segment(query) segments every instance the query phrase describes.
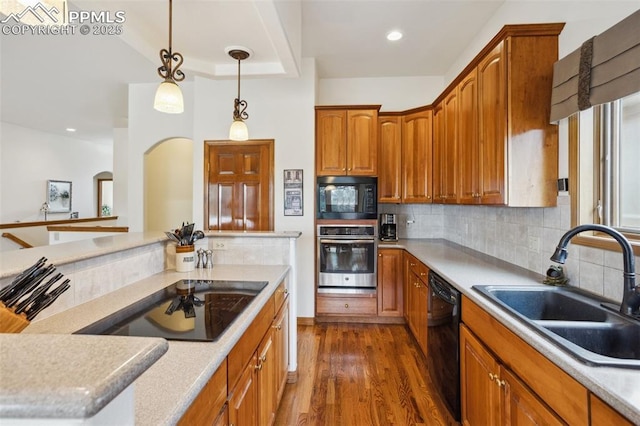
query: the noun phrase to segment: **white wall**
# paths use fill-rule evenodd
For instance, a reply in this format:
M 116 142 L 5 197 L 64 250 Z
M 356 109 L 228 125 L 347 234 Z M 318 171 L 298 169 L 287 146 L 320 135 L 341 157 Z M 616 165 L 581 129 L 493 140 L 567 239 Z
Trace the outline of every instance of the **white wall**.
M 72 211 L 78 211 L 80 217 L 96 217 L 94 176 L 101 172 L 113 170 L 113 156 L 111 146 L 60 136 L 1 122 L 0 139 L 1 162 L 0 167 L 0 223 L 44 220 L 44 216 L 40 211 L 40 207 L 46 200 L 46 189 L 47 179 L 72 181 Z M 69 213 L 48 214 L 49 219 L 69 219 Z
M 320 79 L 318 83 L 318 105 L 382 105 L 381 111 L 402 111 L 430 104 L 444 89 L 444 79 L 441 75 L 420 77 L 375 78 Z
M 275 231 L 301 231 L 302 235 L 298 241 L 298 316 L 312 317 L 314 313 L 314 211 L 314 140 L 315 62 L 307 58 L 302 65 L 302 77 L 293 79 L 282 78 L 270 79 L 242 79 L 241 97 L 248 102 L 248 126 L 250 139 L 275 139 L 274 215 Z M 229 127 L 232 121 L 233 101 L 237 94 L 237 80 L 212 80 L 195 76 L 193 83 L 180 83 L 185 97 L 185 113 L 178 116 L 157 113 L 151 108 L 156 84 L 131 84 L 130 89 L 128 159 L 128 223 L 131 231 L 141 230 L 143 222 L 143 184 L 142 163 L 144 154 L 154 143 L 167 138 L 181 136 L 193 139 L 193 219 L 198 229 L 202 229 L 204 221 L 203 214 L 204 140 L 227 140 Z M 304 169 L 304 215 L 295 217 L 283 215 L 283 169 Z

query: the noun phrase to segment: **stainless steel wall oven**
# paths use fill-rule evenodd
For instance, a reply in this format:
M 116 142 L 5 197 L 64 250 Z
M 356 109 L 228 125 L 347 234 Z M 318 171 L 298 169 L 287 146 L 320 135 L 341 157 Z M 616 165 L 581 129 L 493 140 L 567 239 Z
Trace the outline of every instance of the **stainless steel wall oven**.
M 377 280 L 377 229 L 376 225 L 354 224 L 335 224 L 333 225 L 318 225 L 317 233 L 318 239 L 317 257 L 318 283 L 319 291 L 324 291 L 352 289 L 357 290 L 375 289 Z

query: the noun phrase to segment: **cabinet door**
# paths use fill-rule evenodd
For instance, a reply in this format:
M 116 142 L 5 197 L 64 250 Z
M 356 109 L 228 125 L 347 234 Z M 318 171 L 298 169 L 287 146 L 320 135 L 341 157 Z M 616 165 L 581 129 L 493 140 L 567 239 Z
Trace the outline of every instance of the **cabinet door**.
M 347 110 L 316 110 L 316 173 L 318 176 L 331 175 L 345 175 L 347 171 L 346 161 L 347 155 Z
M 567 425 L 513 374 L 501 365 L 500 372 L 499 386 L 504 388 L 502 397 L 503 415 L 503 424 L 506 426 L 528 426 L 541 425 L 556 426 Z
M 443 103 L 441 102 L 433 108 L 433 128 L 432 132 L 433 136 L 433 173 L 432 171 L 433 179 L 433 203 L 440 203 L 444 202 L 445 193 L 444 190 L 444 149 L 445 143 L 444 122 L 445 124 Z
M 459 83 L 458 117 L 458 145 L 459 149 L 458 153 L 459 179 L 459 202 L 462 204 L 476 204 L 480 202 L 479 170 L 480 166 L 480 161 L 478 141 L 477 110 L 477 72 L 475 68 Z
M 377 134 L 378 124 L 377 110 L 347 110 L 347 175 L 370 176 L 377 176 L 378 154 L 377 156 L 378 142 Z
M 455 204 L 458 200 L 457 189 L 458 191 L 458 169 L 457 165 L 458 145 L 458 97 L 459 99 L 458 88 L 449 93 L 446 97 L 443 103 L 444 115 L 444 124 L 443 129 L 444 135 L 441 160 L 442 164 L 442 190 L 444 198 L 443 201 L 449 204 Z
M 490 426 L 500 424 L 500 397 L 499 388 L 496 383 L 499 372 L 499 365 L 496 360 L 485 348 L 483 344 L 470 332 L 466 326 L 460 325 L 460 358 L 462 425 L 469 426 L 483 425 Z
M 426 283 L 419 279 L 419 285 L 417 286 L 416 317 L 418 335 L 417 337 L 418 343 L 425 355 L 427 355 L 428 341 L 428 300 L 428 287 Z
M 480 62 L 477 68 L 478 88 L 478 95 L 480 158 L 480 171 L 481 181 L 480 192 L 482 204 L 506 204 L 505 190 L 507 133 L 507 125 L 506 121 L 507 113 L 506 86 L 507 82 L 506 55 L 503 41 Z
M 378 201 L 382 203 L 399 203 L 401 200 L 401 168 L 402 164 L 401 159 L 402 154 L 401 149 L 401 131 L 402 121 L 400 116 L 379 116 L 378 123 L 379 123 L 378 130 L 379 139 L 378 150 Z
M 432 110 L 427 110 L 403 116 L 402 133 L 402 157 L 404 161 L 402 185 L 402 201 L 406 203 L 431 203 L 432 199 L 431 177 L 432 163 Z
M 281 400 L 287 380 L 289 363 L 289 352 L 288 348 L 289 342 L 289 301 L 286 300 L 278 315 L 276 317 L 274 321 L 274 343 L 276 363 L 276 381 L 277 385 L 276 394 L 276 399 L 278 402 Z
M 632 426 L 632 423 L 599 398 L 592 394 L 589 397 L 590 403 L 591 421 L 591 425 L 596 426 L 607 426 L 611 425 L 620 426 Z
M 243 371 L 236 385 L 232 391 L 229 401 L 229 418 L 230 424 L 237 425 L 258 426 L 258 389 L 257 385 L 256 374 L 258 363 L 257 354 L 254 354 L 246 368 Z
M 270 328 L 258 348 L 258 367 L 257 372 L 258 394 L 258 424 L 261 426 L 267 426 L 271 425 L 275 418 L 275 413 L 277 405 L 277 389 L 276 376 L 277 366 L 275 354 L 274 337 L 274 329 Z
M 385 316 L 398 317 L 403 315 L 402 296 L 402 251 L 398 249 L 378 249 L 378 270 L 377 274 L 378 290 L 378 316 Z
M 405 321 L 409 326 L 410 320 L 409 322 L 410 316 L 409 317 L 410 308 L 411 288 L 413 287 L 411 267 L 411 263 L 415 262 L 412 255 L 405 251 L 403 251 L 403 309 Z

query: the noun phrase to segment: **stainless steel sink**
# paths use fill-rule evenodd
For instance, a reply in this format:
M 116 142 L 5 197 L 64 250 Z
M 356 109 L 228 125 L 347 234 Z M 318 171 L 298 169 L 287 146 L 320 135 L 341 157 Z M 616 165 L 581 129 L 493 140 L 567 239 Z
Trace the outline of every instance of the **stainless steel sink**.
M 542 285 L 538 286 L 473 286 L 474 289 L 513 316 L 579 360 L 587 364 L 596 366 L 600 365 L 633 368 L 640 368 L 640 321 L 617 312 L 618 307 L 607 300 L 571 287 L 554 287 Z

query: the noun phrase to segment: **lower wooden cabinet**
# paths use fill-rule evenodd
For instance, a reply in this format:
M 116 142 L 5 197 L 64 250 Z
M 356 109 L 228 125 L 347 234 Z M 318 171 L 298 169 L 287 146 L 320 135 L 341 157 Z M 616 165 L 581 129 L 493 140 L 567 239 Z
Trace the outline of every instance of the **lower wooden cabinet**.
M 406 290 L 405 295 L 407 312 L 406 319 L 410 329 L 423 353 L 427 355 L 428 297 L 428 286 L 427 282 L 428 276 L 428 268 L 421 262 L 409 253 L 405 252 L 405 286 Z
M 403 267 L 402 256 L 403 250 L 399 249 L 378 249 L 377 275 L 377 280 L 378 284 L 377 289 L 377 312 L 378 316 L 399 317 L 403 316 Z
M 178 424 L 183 426 L 198 424 L 215 424 L 215 419 L 224 413 L 220 412 L 225 405 L 227 398 L 227 362 L 226 358 L 216 371 L 207 384 L 180 420 Z
M 289 362 L 289 300 L 285 282 L 283 282 L 246 331 L 180 421 L 179 425 L 204 425 L 269 426 L 274 423 L 276 412 L 287 381 Z
M 461 390 L 462 410 L 462 425 L 566 425 L 537 395 L 532 392 L 508 369 L 504 367 L 470 331 L 462 324 L 460 331 Z
M 606 403 L 596 396 L 590 393 L 589 399 L 590 403 L 591 425 L 594 426 L 631 426 L 635 424 L 628 420 L 611 407 Z

